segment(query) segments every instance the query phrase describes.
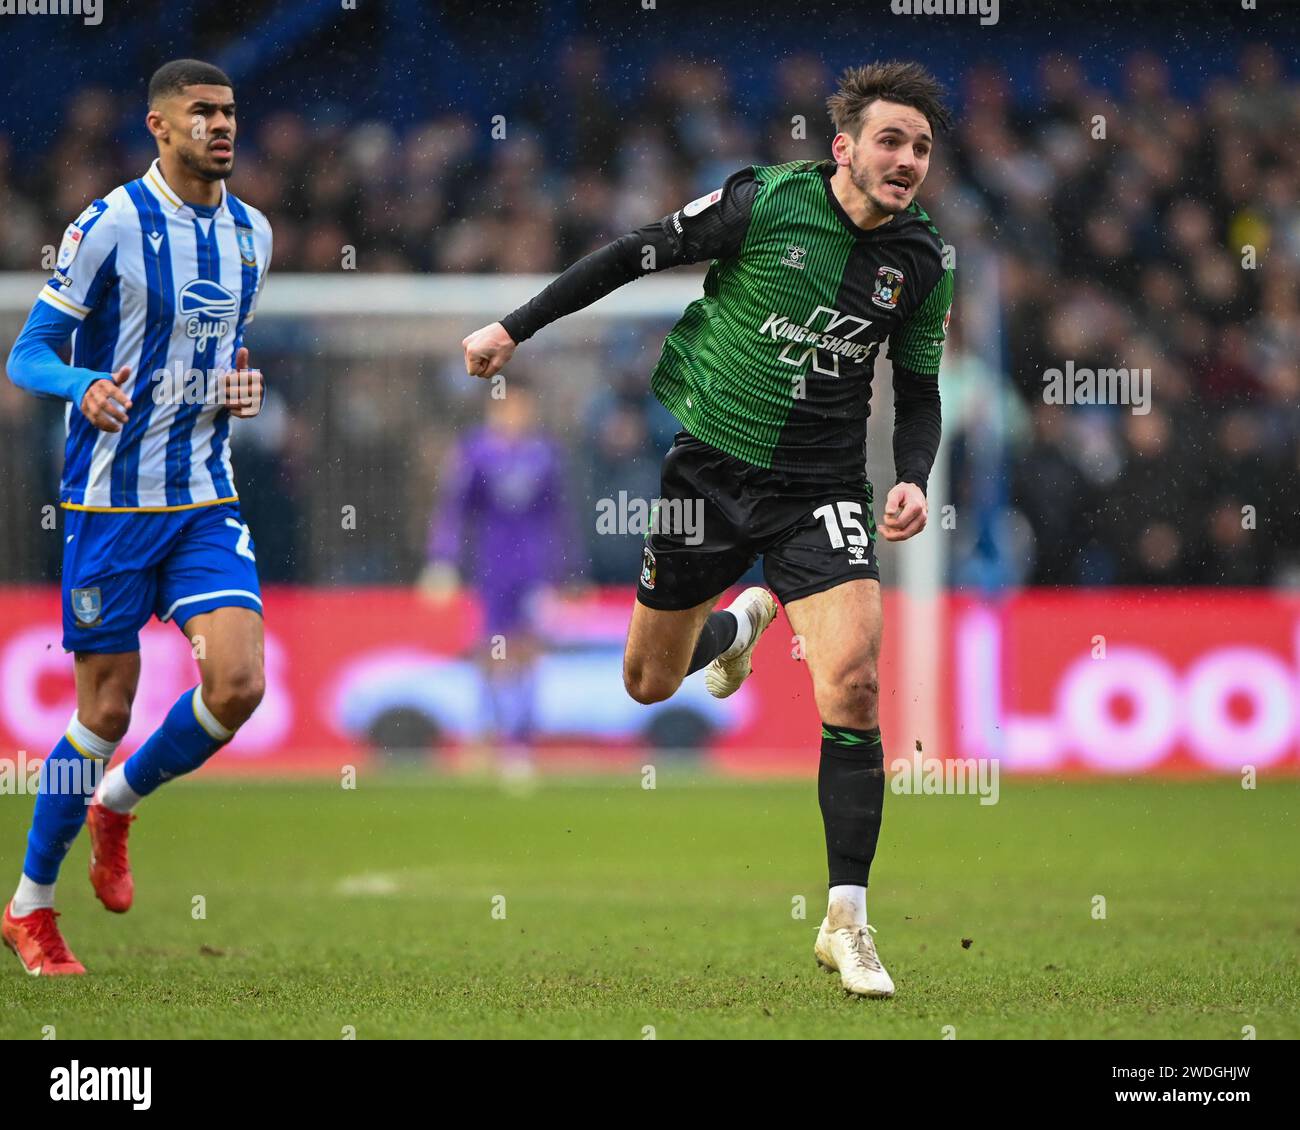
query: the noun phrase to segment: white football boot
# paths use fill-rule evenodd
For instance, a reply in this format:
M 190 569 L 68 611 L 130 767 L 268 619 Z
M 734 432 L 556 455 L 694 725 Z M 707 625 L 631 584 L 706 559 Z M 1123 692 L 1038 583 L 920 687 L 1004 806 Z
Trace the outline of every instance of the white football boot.
M 777 602 L 768 590 L 758 585 L 745 590 L 726 608 L 740 619 L 741 627 L 749 625 L 749 639 L 732 655 L 729 648 L 704 668 L 705 684 L 710 694 L 717 699 L 725 698 L 736 692 L 752 670 L 751 660 L 753 651 L 764 631 L 772 624 L 777 612 Z M 745 638 L 738 633 L 738 640 Z
M 894 995 L 894 985 L 878 956 L 872 936 L 876 929 L 869 925 L 847 925 L 834 930 L 829 929 L 829 919 L 824 919 L 819 929 L 814 949 L 814 955 L 819 965 L 828 972 L 839 972 L 844 990 L 857 995 L 875 998 L 886 998 Z

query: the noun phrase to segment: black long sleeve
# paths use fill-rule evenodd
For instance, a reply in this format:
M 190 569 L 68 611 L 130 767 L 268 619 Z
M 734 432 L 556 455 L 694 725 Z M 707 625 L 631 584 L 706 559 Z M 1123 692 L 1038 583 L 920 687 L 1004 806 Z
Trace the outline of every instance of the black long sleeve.
M 928 478 L 936 457 L 942 430 L 941 401 L 937 375 L 926 375 L 895 365 L 893 372 L 895 411 L 893 441 L 896 481 L 914 483 L 925 493 L 928 486 Z
M 627 234 L 578 260 L 529 301 L 501 319 L 502 325 L 515 343 L 522 343 L 548 324 L 593 303 L 605 295 L 648 272 L 641 267 L 642 248 L 646 246 L 655 247 L 656 261 L 668 255 L 658 223 Z
M 594 251 L 568 268 L 533 298 L 500 320 L 514 342 L 522 343 L 550 323 L 587 306 L 626 283 L 655 271 L 708 259 L 725 258 L 738 253 L 747 230 L 758 185 L 750 166 L 732 175 L 721 188 L 652 223 L 643 226 Z

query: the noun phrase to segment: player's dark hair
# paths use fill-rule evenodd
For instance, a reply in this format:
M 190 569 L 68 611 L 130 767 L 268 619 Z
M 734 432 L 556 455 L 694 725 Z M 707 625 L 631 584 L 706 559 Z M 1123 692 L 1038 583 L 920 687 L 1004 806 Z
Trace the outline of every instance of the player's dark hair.
M 219 85 L 234 88 L 230 78 L 217 66 L 195 59 L 177 59 L 164 64 L 156 70 L 150 80 L 148 90 L 148 104 L 152 107 L 159 100 L 181 92 L 185 87 L 193 85 Z
M 952 115 L 943 100 L 946 93 L 939 81 L 923 66 L 915 62 L 889 61 L 848 68 L 840 77 L 837 92 L 827 99 L 827 107 L 837 132 L 856 138 L 861 130 L 866 112 L 873 102 L 883 100 L 908 106 L 925 115 L 933 131 L 948 130 L 952 125 Z

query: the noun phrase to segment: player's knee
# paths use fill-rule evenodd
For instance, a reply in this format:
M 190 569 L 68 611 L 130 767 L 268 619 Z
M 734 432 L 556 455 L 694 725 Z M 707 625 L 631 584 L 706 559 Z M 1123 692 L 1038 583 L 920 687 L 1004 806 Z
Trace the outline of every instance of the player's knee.
M 857 725 L 868 728 L 877 724 L 879 703 L 879 685 L 876 667 L 870 663 L 859 663 L 845 668 L 837 674 L 819 697 L 831 700 L 821 707 L 823 716 L 830 716 L 854 720 Z
M 78 709 L 78 719 L 91 733 L 108 742 L 120 742 L 125 736 L 130 724 L 131 716 L 131 704 L 124 696 L 100 696 L 85 709 Z
M 642 705 L 649 705 L 669 699 L 680 684 L 680 680 L 675 680 L 664 673 L 639 665 L 624 665 L 624 684 L 629 696 Z
M 264 673 L 256 667 L 241 668 L 221 672 L 202 691 L 204 703 L 220 722 L 232 730 L 243 724 L 253 713 L 262 700 L 265 690 Z

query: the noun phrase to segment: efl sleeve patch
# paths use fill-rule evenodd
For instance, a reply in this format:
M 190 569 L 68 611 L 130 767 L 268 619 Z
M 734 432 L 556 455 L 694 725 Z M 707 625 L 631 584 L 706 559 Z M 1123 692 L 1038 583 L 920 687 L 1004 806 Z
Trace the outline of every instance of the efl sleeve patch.
M 721 199 L 723 190 L 719 188 L 688 203 L 682 210 L 685 216 L 692 217 L 714 205 Z
M 74 223 L 69 225 L 65 232 L 58 252 L 56 264 L 58 270 L 65 271 L 73 263 L 80 248 L 84 232 Z

